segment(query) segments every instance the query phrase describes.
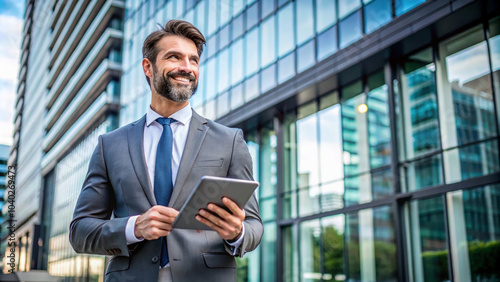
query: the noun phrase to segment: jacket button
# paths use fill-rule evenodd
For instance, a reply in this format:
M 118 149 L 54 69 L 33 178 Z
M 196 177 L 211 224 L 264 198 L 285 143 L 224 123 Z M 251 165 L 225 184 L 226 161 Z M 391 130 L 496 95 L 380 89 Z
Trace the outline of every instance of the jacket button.
M 152 259 L 153 264 L 154 263 L 157 263 L 159 259 L 158 256 L 154 256 Z

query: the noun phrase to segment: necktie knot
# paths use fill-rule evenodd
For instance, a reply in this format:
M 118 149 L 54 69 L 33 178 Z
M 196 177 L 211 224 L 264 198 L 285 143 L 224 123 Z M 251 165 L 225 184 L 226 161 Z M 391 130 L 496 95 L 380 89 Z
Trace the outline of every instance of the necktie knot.
M 176 120 L 172 118 L 166 118 L 162 117 L 157 119 L 157 122 L 161 124 L 162 126 L 169 125 L 172 123 L 176 122 Z

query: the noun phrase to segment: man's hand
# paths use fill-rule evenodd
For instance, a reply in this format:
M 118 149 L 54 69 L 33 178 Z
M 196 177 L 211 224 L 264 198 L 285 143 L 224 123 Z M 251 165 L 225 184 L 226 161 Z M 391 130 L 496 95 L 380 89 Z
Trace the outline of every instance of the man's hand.
M 159 205 L 154 205 L 156 206 L 151 207 L 147 212 L 139 216 L 136 221 L 134 231 L 134 235 L 138 238 L 143 238 L 147 240 L 152 240 L 160 238 L 168 235 L 172 229 L 172 224 L 179 212 L 172 208 Z
M 242 230 L 242 225 L 245 218 L 245 211 L 239 208 L 233 201 L 226 197 L 225 196 L 222 200 L 224 204 L 231 212 L 231 214 L 224 209 L 214 204 L 210 204 L 207 206 L 207 210 L 201 209 L 199 213 L 196 217 L 197 220 L 205 224 L 217 232 L 222 239 L 229 241 L 234 241 L 238 239 L 241 234 Z

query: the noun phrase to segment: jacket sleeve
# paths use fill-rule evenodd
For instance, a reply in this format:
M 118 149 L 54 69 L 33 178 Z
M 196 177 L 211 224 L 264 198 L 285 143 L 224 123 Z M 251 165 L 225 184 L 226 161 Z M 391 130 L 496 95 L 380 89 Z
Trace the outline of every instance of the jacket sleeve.
M 238 256 L 243 257 L 244 253 L 254 250 L 259 245 L 264 231 L 261 219 L 259 213 L 259 208 L 255 192 L 244 207 L 246 217 L 243 223 L 245 226 L 245 233 L 242 241 L 235 253 Z M 252 171 L 252 160 L 246 143 L 244 139 L 242 130 L 238 130 L 235 136 L 233 144 L 231 161 L 229 169 L 228 177 L 250 180 L 253 180 Z M 233 251 L 229 245 L 230 244 L 225 243 L 225 249 L 229 254 L 233 255 Z
M 80 194 L 75 207 L 73 218 L 70 224 L 70 242 L 74 250 L 78 253 L 85 253 L 107 255 L 118 255 L 129 256 L 129 251 L 126 240 L 125 233 L 125 229 L 128 217 L 120 218 L 112 218 L 113 210 L 116 203 L 113 188 L 110 183 L 104 158 L 103 149 L 103 137 L 99 136 L 98 144 L 91 158 L 88 171 Z

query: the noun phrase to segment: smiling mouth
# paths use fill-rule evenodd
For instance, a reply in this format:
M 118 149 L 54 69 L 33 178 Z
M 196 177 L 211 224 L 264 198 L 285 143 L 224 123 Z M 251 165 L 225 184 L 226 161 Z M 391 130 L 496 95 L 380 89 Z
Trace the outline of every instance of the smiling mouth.
M 175 80 L 176 81 L 186 83 L 190 83 L 191 81 L 188 77 L 182 76 L 172 76 L 171 78 Z

